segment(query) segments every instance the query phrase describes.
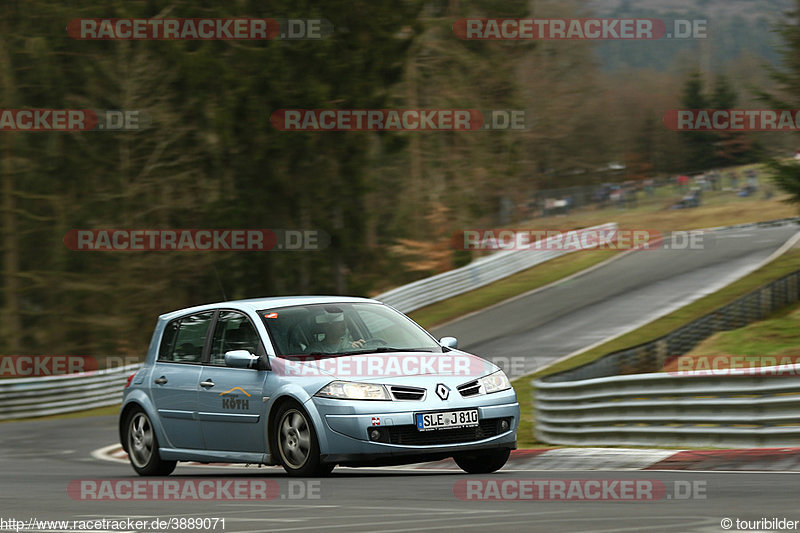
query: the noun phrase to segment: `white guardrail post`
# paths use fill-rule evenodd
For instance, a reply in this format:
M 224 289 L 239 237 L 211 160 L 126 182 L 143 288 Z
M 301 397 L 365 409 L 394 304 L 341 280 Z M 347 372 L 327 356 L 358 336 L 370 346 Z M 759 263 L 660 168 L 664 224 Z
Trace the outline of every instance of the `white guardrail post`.
M 534 380 L 535 437 L 542 442 L 567 445 L 631 445 L 654 446 L 765 447 L 799 446 L 800 439 L 800 364 L 771 367 L 661 373 L 638 374 L 559 382 Z
M 8 379 L 0 380 L 0 420 L 16 419 L 66 413 L 119 404 L 128 376 L 140 368 L 141 364 L 133 364 L 117 368 L 84 373 L 30 378 Z
M 392 306 L 402 312 L 407 313 L 426 306 L 481 287 L 573 251 L 575 250 L 518 250 L 500 251 L 478 259 L 465 266 L 405 285 L 374 297 L 378 300 Z M 609 232 L 617 229 L 617 223 L 609 223 L 575 231 L 581 232 L 592 231 Z M 546 239 L 542 245 L 545 249 L 552 239 Z

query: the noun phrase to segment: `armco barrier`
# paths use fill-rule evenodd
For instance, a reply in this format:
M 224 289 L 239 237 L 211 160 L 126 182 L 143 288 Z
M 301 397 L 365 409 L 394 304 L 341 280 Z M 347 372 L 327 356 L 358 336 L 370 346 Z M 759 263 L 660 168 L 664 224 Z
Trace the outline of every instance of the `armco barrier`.
M 535 436 L 542 442 L 569 445 L 615 445 L 741 447 L 774 447 L 799 446 L 800 439 L 800 364 L 756 369 L 737 369 L 721 371 L 696 371 L 679 374 L 655 373 L 597 378 L 566 382 L 533 381 L 537 395 L 534 403 L 536 423 Z
M 121 398 L 128 376 L 140 368 L 140 363 L 112 369 L 86 373 L 57 376 L 0 380 L 0 420 L 6 420 L 65 413 L 118 404 Z
M 570 252 L 572 250 L 513 250 L 511 251 L 501 251 L 476 260 L 466 266 L 446 272 L 405 285 L 379 295 L 374 298 L 390 305 L 402 312 L 407 313 L 426 306 L 481 287 Z M 608 231 L 617 229 L 617 223 L 608 223 L 583 230 L 604 230 Z

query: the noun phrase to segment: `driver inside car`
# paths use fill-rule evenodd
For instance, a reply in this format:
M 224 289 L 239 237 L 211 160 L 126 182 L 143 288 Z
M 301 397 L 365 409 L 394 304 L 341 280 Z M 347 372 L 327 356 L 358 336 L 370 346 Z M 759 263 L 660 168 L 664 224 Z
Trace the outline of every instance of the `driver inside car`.
M 313 318 L 319 334 L 313 336 L 314 340 L 307 350 L 312 353 L 319 352 L 329 354 L 347 351 L 363 347 L 366 341 L 362 338 L 355 340 L 353 339 L 347 326 L 343 312 L 329 312 L 327 311 Z M 321 340 L 319 333 L 324 337 Z

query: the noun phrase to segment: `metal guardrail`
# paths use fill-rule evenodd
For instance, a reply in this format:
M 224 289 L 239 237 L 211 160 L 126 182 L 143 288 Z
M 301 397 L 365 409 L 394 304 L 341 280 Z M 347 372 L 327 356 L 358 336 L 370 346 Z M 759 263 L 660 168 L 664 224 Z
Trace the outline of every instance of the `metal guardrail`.
M 567 382 L 535 381 L 536 436 L 539 441 L 568 445 L 640 445 L 732 447 L 768 447 L 799 446 L 800 439 L 800 364 L 772 367 L 674 373 L 655 373 L 598 378 Z
M 128 376 L 140 368 L 141 364 L 133 364 L 117 368 L 92 372 L 66 375 L 0 380 L 0 420 L 6 420 L 65 413 L 118 404 L 121 400 L 123 390 Z
M 379 295 L 374 298 L 390 305 L 402 312 L 407 313 L 426 306 L 481 287 L 570 252 L 573 250 L 514 250 L 510 251 L 502 251 L 480 258 L 465 266 L 408 284 Z M 610 223 L 583 229 L 584 230 L 608 231 L 617 229 L 617 223 Z M 548 243 L 549 239 L 543 242 Z

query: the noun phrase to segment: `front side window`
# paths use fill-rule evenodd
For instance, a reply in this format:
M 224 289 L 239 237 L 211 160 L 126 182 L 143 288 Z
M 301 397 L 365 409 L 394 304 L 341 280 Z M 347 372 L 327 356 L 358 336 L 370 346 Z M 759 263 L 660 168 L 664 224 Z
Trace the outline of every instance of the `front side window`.
M 224 356 L 227 352 L 238 350 L 245 350 L 255 355 L 260 353 L 259 347 L 260 343 L 258 335 L 254 327 L 244 314 L 232 311 L 221 311 L 217 321 L 211 348 L 210 365 L 225 365 Z
M 182 318 L 168 324 L 162 337 L 162 342 L 159 352 L 159 361 L 170 362 L 201 363 L 206 337 L 214 312 L 210 311 Z
M 258 311 L 268 330 L 279 355 L 301 355 L 305 354 L 332 355 L 388 351 L 419 351 L 442 352 L 441 346 L 421 328 L 403 314 L 381 304 L 363 303 L 344 303 L 340 304 L 315 304 Z

